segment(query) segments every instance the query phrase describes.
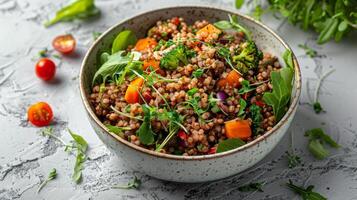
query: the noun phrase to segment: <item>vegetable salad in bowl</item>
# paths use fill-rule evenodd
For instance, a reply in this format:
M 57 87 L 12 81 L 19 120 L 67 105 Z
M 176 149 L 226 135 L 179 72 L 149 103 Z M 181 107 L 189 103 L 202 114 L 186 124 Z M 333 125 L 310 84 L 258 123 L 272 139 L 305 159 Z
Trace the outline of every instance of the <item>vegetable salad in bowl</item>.
M 154 151 L 169 154 L 189 156 L 212 154 L 223 152 L 236 148 L 252 141 L 274 127 L 284 115 L 289 107 L 294 73 L 293 59 L 291 51 L 286 51 L 284 55 L 285 67 L 281 65 L 276 57 L 267 52 L 262 52 L 252 39 L 250 31 L 238 23 L 237 17 L 229 15 L 229 20 L 225 21 L 209 22 L 205 20 L 198 20 L 191 24 L 186 23 L 183 17 L 175 17 L 165 20 L 157 21 L 155 26 L 151 27 L 144 38 L 137 38 L 136 33 L 128 29 L 121 31 L 113 41 L 111 50 L 102 52 L 100 56 L 98 69 L 92 79 L 92 89 L 89 99 L 95 113 L 111 132 L 138 146 Z

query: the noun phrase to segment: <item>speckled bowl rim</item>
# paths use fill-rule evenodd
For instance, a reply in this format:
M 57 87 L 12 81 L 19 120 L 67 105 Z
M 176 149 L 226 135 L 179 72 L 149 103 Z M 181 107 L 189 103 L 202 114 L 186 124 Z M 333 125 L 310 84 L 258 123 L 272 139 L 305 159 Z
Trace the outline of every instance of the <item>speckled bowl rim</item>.
M 178 8 L 199 9 L 215 10 L 216 11 L 225 12 L 228 14 L 233 14 L 250 21 L 260 26 L 275 37 L 284 47 L 292 52 L 291 48 L 289 46 L 284 40 L 268 27 L 260 22 L 248 16 L 244 15 L 238 13 L 233 10 L 228 9 L 218 8 L 208 6 L 186 5 L 181 6 L 169 7 L 161 8 L 140 13 L 131 17 L 129 17 L 116 24 L 111 27 L 100 36 L 88 50 L 82 62 L 80 72 L 80 91 L 82 100 L 86 110 L 97 125 L 107 133 L 119 142 L 135 150 L 148 155 L 165 159 L 196 161 L 211 159 L 227 156 L 244 150 L 255 145 L 257 145 L 275 132 L 285 124 L 292 115 L 295 109 L 298 105 L 298 101 L 301 93 L 301 71 L 295 55 L 293 54 L 293 60 L 295 68 L 295 74 L 296 92 L 292 100 L 288 110 L 283 117 L 272 129 L 268 131 L 263 135 L 248 143 L 240 147 L 225 152 L 213 154 L 206 155 L 190 156 L 183 156 L 168 154 L 157 152 L 135 145 L 113 133 L 111 133 L 99 119 L 95 114 L 86 96 L 86 93 L 84 87 L 84 69 L 86 65 L 90 53 L 95 46 L 99 44 L 103 37 L 112 31 L 117 27 L 128 21 L 141 16 L 146 15 L 160 11 L 174 10 Z

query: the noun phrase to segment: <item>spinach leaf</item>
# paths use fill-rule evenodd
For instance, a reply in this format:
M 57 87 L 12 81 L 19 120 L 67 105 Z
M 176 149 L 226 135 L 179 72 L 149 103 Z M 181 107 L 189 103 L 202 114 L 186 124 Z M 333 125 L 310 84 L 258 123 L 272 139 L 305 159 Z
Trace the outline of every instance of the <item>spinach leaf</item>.
M 306 188 L 306 189 L 302 187 L 294 185 L 290 179 L 288 184 L 287 182 L 287 186 L 296 193 L 300 195 L 303 199 L 304 200 L 327 200 L 327 198 L 316 192 L 314 192 L 312 191 L 314 187 L 314 186 L 311 185 Z
M 113 44 L 112 45 L 112 54 L 116 53 L 117 52 L 122 50 L 126 50 L 129 45 L 133 45 L 136 43 L 137 39 L 137 38 L 134 32 L 130 30 L 123 30 L 118 34 L 114 40 Z
M 139 137 L 140 142 L 145 145 L 151 145 L 155 141 L 154 137 L 155 133 L 152 131 L 151 124 L 151 114 L 150 109 L 148 106 L 144 105 L 143 104 L 144 120 L 140 127 L 136 132 Z
M 126 55 L 124 55 L 124 51 L 120 51 L 116 53 L 113 53 L 115 54 L 109 56 L 105 53 L 106 54 L 102 54 L 102 56 L 101 60 L 105 61 L 99 69 L 98 69 L 93 78 L 92 84 L 94 85 L 99 78 L 101 78 L 103 83 L 109 78 L 115 80 L 115 76 L 116 76 L 120 75 L 122 71 L 123 72 L 126 67 L 130 67 L 134 65 L 140 65 L 141 63 L 139 61 L 141 54 L 138 52 L 130 52 Z M 127 68 L 126 72 L 129 70 Z M 130 66 L 126 65 L 130 64 Z
M 47 27 L 62 21 L 70 21 L 78 18 L 79 19 L 84 19 L 93 16 L 99 15 L 100 13 L 99 9 L 97 9 L 94 3 L 94 0 L 78 0 L 67 6 L 63 7 L 63 8 L 56 12 L 56 16 L 52 19 L 51 20 L 46 22 L 45 25 Z
M 240 139 L 236 138 L 231 138 L 233 139 L 227 139 L 220 142 L 219 143 L 217 147 L 216 153 L 219 153 L 231 150 L 239 147 L 245 144 L 245 142 Z

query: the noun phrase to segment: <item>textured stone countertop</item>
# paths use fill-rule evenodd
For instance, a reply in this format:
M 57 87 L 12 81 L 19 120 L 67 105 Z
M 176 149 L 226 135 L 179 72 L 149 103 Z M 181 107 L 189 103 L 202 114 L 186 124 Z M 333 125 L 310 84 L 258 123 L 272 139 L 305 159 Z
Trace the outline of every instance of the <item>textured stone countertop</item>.
M 95 134 L 88 121 L 79 95 L 78 76 L 81 61 L 87 49 L 93 41 L 92 36 L 93 31 L 101 32 L 124 18 L 146 10 L 178 4 L 205 5 L 213 5 L 219 7 L 233 7 L 233 1 L 229 0 L 220 1 L 210 0 L 137 0 L 133 1 L 97 0 L 97 4 L 103 13 L 100 19 L 90 22 L 62 23 L 47 29 L 41 24 L 56 10 L 67 1 L 19 0 L 0 0 L 0 162 L 0 199 L 48 199 L 52 200 L 113 199 L 143 199 L 152 200 L 165 199 L 169 200 L 182 199 L 300 199 L 283 185 L 290 179 L 300 184 L 315 185 L 316 190 L 330 199 L 341 200 L 357 199 L 357 86 L 357 38 L 356 34 L 337 44 L 332 42 L 321 47 L 315 43 L 316 35 L 304 32 L 297 28 L 271 18 L 263 20 L 269 26 L 278 32 L 290 45 L 298 57 L 302 69 L 303 87 L 301 102 L 290 130 L 293 136 L 293 146 L 302 158 L 304 165 L 293 169 L 287 168 L 287 160 L 284 153 L 289 147 L 289 133 L 263 161 L 245 172 L 216 182 L 195 184 L 177 184 L 158 180 L 128 169 L 124 163 L 120 163 L 116 157 L 108 151 Z M 83 136 L 90 143 L 89 160 L 85 162 L 82 183 L 77 185 L 70 180 L 75 159 L 68 154 L 60 144 L 39 134 L 39 129 L 27 123 L 26 111 L 29 105 L 39 101 L 45 101 L 52 105 L 55 116 L 54 130 L 56 134 L 66 141 L 70 140 L 67 127 Z M 55 35 L 71 32 L 78 41 L 77 55 L 65 57 L 60 61 L 55 59 L 58 65 L 56 82 L 45 84 L 36 77 L 33 70 L 39 51 L 45 47 L 51 48 L 51 42 Z M 314 159 L 307 150 L 307 140 L 303 135 L 306 129 L 321 127 L 343 146 L 337 150 L 331 150 L 330 158 L 320 161 Z M 327 112 L 317 116 L 307 103 L 312 95 L 319 76 L 331 68 L 337 70 L 322 83 L 320 101 Z M 136 174 L 142 181 L 141 190 L 129 190 L 111 189 L 112 185 L 128 182 Z M 264 192 L 245 193 L 238 191 L 238 187 L 251 181 L 264 182 Z M 39 184 L 54 166 L 58 172 L 58 177 L 44 188 L 40 194 L 35 193 Z M 304 51 L 297 46 L 304 43 L 318 50 L 319 55 L 313 59 L 305 56 Z

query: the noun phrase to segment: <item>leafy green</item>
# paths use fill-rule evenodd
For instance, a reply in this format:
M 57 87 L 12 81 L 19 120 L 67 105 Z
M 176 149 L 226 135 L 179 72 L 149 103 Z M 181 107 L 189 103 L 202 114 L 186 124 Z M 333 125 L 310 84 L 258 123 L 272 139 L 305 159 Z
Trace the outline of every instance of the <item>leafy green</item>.
M 271 80 L 273 87 L 273 91 L 264 93 L 263 100 L 269 105 L 273 107 L 274 114 L 277 122 L 282 118 L 286 111 L 288 104 L 290 100 L 292 89 L 292 82 L 294 74 L 293 65 L 292 53 L 287 50 L 283 56 L 286 66 L 278 71 L 271 72 Z
M 312 58 L 316 56 L 317 54 L 316 50 L 315 50 L 311 48 L 305 44 L 304 45 L 300 44 L 298 46 L 303 49 L 305 50 L 306 55 L 307 55 Z
M 288 184 L 287 182 L 287 186 L 296 193 L 300 195 L 303 199 L 304 200 L 327 200 L 327 198 L 316 192 L 314 192 L 312 191 L 314 187 L 314 186 L 311 185 L 306 188 L 306 189 L 302 187 L 294 185 L 290 179 Z
M 137 39 L 137 38 L 134 32 L 130 30 L 123 30 L 117 35 L 113 42 L 112 47 L 112 54 L 116 53 L 117 52 L 122 50 L 126 50 L 129 45 L 133 45 L 136 43 Z
M 236 138 L 233 138 L 229 139 L 223 140 L 219 142 L 217 148 L 216 153 L 219 153 L 231 150 L 239 147 L 245 144 L 245 142 L 240 139 Z
M 46 22 L 45 25 L 47 27 L 62 21 L 71 21 L 75 19 L 81 19 L 90 18 L 88 17 L 99 15 L 100 13 L 99 9 L 95 7 L 94 0 L 76 0 L 76 1 L 69 5 L 64 7 L 58 11 L 56 12 L 56 16 L 52 19 L 51 20 Z
M 192 94 L 188 100 L 183 103 L 185 104 L 189 107 L 187 108 L 192 108 L 194 112 L 198 117 L 200 123 L 202 123 L 204 122 L 204 118 L 203 120 L 202 116 L 209 108 L 210 107 L 205 108 L 201 108 L 200 104 L 201 98 L 200 96 L 192 96 Z M 193 93 L 192 91 L 191 93 Z M 197 90 L 198 92 L 198 89 Z
M 318 114 L 323 111 L 323 109 L 320 103 L 321 102 L 316 102 L 313 104 L 313 108 L 316 114 Z
M 315 128 L 305 132 L 305 137 L 306 135 L 309 139 L 309 142 L 308 147 L 310 151 L 316 158 L 321 160 L 322 159 L 326 158 L 329 154 L 329 151 L 325 148 L 324 143 L 326 143 L 330 145 L 330 146 L 334 148 L 338 148 L 340 147 L 329 135 L 325 134 L 323 130 L 320 128 Z
M 256 88 L 251 86 L 248 80 L 243 80 L 241 83 L 242 87 L 243 88 L 239 89 L 238 94 L 244 94 L 255 90 Z
M 248 40 L 251 40 L 251 36 L 249 31 L 244 27 L 238 23 L 238 17 L 235 15 L 229 15 L 229 21 L 223 20 L 213 23 L 215 24 L 213 25 L 222 30 L 226 30 L 233 29 L 239 32 L 243 32 L 245 36 Z
M 241 74 L 235 67 L 232 63 L 232 60 L 230 52 L 228 48 L 226 47 L 219 47 L 217 51 L 218 56 L 224 59 L 229 66 L 235 71 L 240 74 Z
M 124 134 L 123 131 L 127 130 L 131 130 L 131 128 L 129 127 L 121 127 L 115 126 L 108 124 L 104 125 L 107 127 L 109 131 L 118 135 L 123 138 L 124 138 Z
M 214 26 L 222 30 L 233 29 L 233 28 L 232 24 L 228 21 L 224 20 L 220 21 L 216 22 L 215 21 Z
M 200 78 L 204 73 L 204 69 L 200 69 L 202 68 L 198 69 L 193 72 L 192 73 L 192 77 L 196 78 Z
M 256 192 L 254 191 L 265 192 L 262 190 L 263 184 L 264 183 L 259 182 L 255 182 L 253 183 L 249 183 L 249 184 L 238 187 L 238 190 L 242 192 Z
M 289 168 L 293 168 L 299 165 L 300 165 L 301 161 L 301 158 L 293 152 L 291 152 L 288 151 L 287 150 L 286 155 L 288 159 L 288 166 Z
M 334 38 L 337 42 L 350 32 L 357 30 L 357 14 L 356 16 L 357 1 L 353 0 L 326 0 L 322 1 L 316 0 L 309 0 L 305 1 L 299 0 L 294 1 L 280 0 L 269 0 L 269 7 L 264 9 L 264 11 L 270 11 L 276 15 L 279 13 L 282 16 L 281 19 L 285 18 L 291 23 L 295 25 L 300 25 L 305 30 L 310 29 L 314 29 L 319 35 L 317 43 L 322 44 L 327 42 Z M 256 12 L 261 14 L 262 2 L 256 6 Z
M 188 64 L 188 51 L 187 47 L 182 44 L 179 44 L 179 45 L 164 55 L 164 56 L 160 61 L 160 66 L 162 69 L 173 70 L 177 68 L 182 62 L 184 65 Z
M 237 9 L 241 8 L 244 3 L 244 0 L 235 0 L 235 6 Z
M 139 61 L 141 54 L 138 52 L 130 52 L 125 55 L 124 56 L 125 51 L 119 51 L 119 52 L 112 54 L 114 55 L 109 55 L 105 53 L 101 55 L 101 60 L 104 61 L 104 62 L 99 69 L 98 69 L 93 78 L 92 84 L 94 84 L 100 79 L 101 79 L 103 83 L 109 78 L 114 81 L 118 81 L 118 84 L 120 84 L 129 70 L 140 65 L 141 67 L 141 62 Z
M 52 169 L 51 170 L 46 180 L 43 181 L 40 185 L 37 191 L 38 194 L 44 186 L 50 181 L 56 178 L 57 174 L 56 169 L 54 168 Z
M 240 105 L 239 109 L 238 116 L 239 117 L 243 119 L 245 114 L 245 109 L 247 105 L 246 101 L 242 98 L 240 98 L 239 101 L 239 105 Z
M 85 162 L 86 158 L 86 152 L 88 147 L 88 143 L 86 142 L 82 136 L 76 134 L 69 129 L 68 130 L 74 141 L 72 142 L 73 144 L 73 148 L 77 150 L 76 160 L 72 177 L 73 181 L 78 184 L 81 180 L 82 179 L 82 175 L 83 163 Z
M 139 179 L 135 176 L 134 179 L 130 180 L 127 184 L 128 185 L 117 185 L 112 187 L 112 188 L 117 189 L 137 189 L 139 188 L 141 184 L 141 180 Z
M 155 134 L 152 129 L 151 124 L 151 116 L 150 107 L 146 105 L 143 105 L 142 108 L 143 108 L 144 116 L 144 120 L 140 127 L 137 131 L 136 133 L 139 137 L 140 142 L 145 145 L 152 145 L 155 140 L 154 136 Z
M 198 92 L 200 90 L 197 88 L 193 88 L 189 90 L 188 89 L 187 94 L 190 96 L 192 96 Z
M 233 56 L 233 62 L 236 63 L 236 67 L 238 71 L 244 74 L 248 73 L 249 70 L 255 70 L 258 68 L 259 62 L 262 59 L 263 55 L 261 51 L 257 48 L 256 44 L 252 41 L 247 41 L 245 42 L 240 44 L 239 47 L 239 51 L 237 55 Z
M 253 134 L 256 135 L 257 135 L 263 132 L 264 131 L 261 127 L 261 124 L 263 120 L 263 115 L 261 113 L 262 110 L 261 107 L 257 106 L 256 104 L 252 104 L 249 108 L 250 113 L 252 121 L 252 126 Z

